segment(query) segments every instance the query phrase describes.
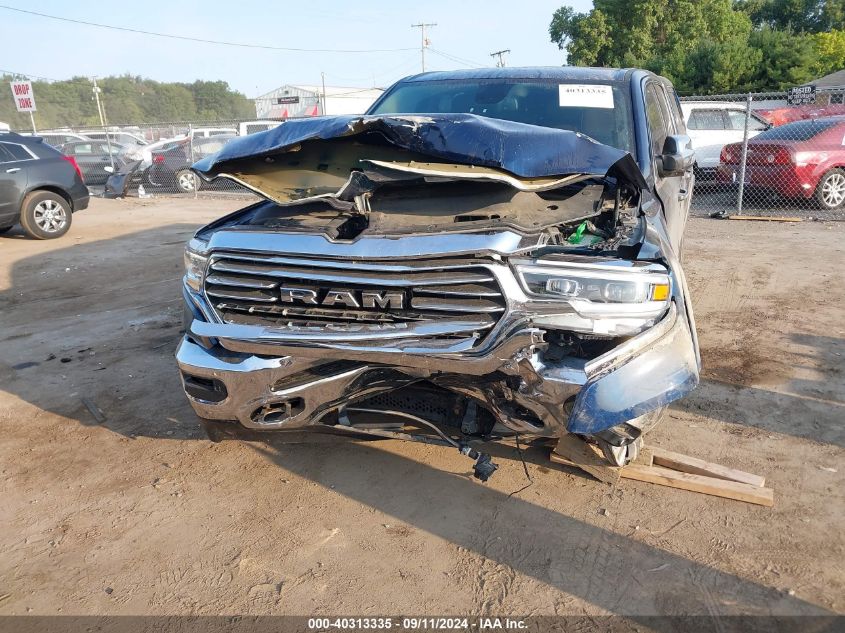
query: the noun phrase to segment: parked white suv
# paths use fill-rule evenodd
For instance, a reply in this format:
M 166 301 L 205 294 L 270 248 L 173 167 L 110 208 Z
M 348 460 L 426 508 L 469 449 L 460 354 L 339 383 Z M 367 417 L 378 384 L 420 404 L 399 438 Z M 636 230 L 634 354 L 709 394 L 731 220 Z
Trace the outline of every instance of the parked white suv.
M 688 133 L 692 141 L 696 157 L 696 178 L 698 182 L 711 180 L 715 180 L 716 170 L 719 164 L 721 150 L 725 145 L 743 141 L 746 112 L 745 103 L 708 101 L 687 101 L 680 104 L 682 109 Z M 770 127 L 769 123 L 752 111 L 749 120 L 749 138 Z
M 193 138 L 207 138 L 215 136 L 224 136 L 237 135 L 238 133 L 237 129 L 230 127 L 198 127 L 187 130 L 184 135 Z
M 239 123 L 238 130 L 238 135 L 243 136 L 275 128 L 281 125 L 282 121 L 266 120 L 257 120 L 253 121 L 247 121 Z

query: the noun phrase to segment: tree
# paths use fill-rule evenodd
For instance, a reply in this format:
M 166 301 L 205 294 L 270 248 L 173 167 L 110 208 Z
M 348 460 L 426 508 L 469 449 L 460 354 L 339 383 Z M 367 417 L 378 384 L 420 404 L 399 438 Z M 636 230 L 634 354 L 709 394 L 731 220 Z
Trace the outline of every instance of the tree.
M 677 76 L 673 77 L 677 90 L 686 94 L 729 93 L 748 90 L 754 76 L 762 61 L 762 52 L 749 46 L 747 42 L 737 38 L 724 43 L 717 43 L 711 40 L 703 40 L 684 58 L 683 71 Z
M 682 93 L 709 94 L 750 90 L 778 90 L 807 81 L 820 67 L 829 72 L 842 61 L 845 44 L 833 30 L 828 33 L 830 25 L 839 24 L 845 15 L 845 0 L 642 0 L 595 0 L 593 10 L 580 14 L 569 7 L 562 7 L 554 13 L 549 29 L 550 39 L 567 53 L 567 63 L 577 65 L 643 67 L 670 78 Z
M 192 84 L 163 83 L 137 76 L 125 75 L 97 79 L 109 124 L 131 124 L 195 120 L 243 119 L 255 117 L 254 104 L 242 94 L 234 91 L 224 81 L 197 81 Z M 92 126 L 100 123 L 94 99 L 92 82 L 89 78 L 75 77 L 68 80 L 52 82 L 34 81 L 33 85 L 38 111 L 34 114 L 38 128 L 48 128 L 68 126 Z M 16 112 L 8 84 L 10 80 L 26 78 L 4 74 L 0 79 L 6 86 L 6 97 L 0 97 L 0 121 L 7 122 L 15 129 L 29 129 L 29 115 Z
M 805 34 L 794 34 L 789 31 L 778 30 L 767 26 L 752 33 L 748 43 L 763 55 L 756 71 L 752 77 L 749 88 L 754 91 L 781 90 L 804 83 L 813 78 L 813 45 L 811 37 Z
M 566 49 L 569 63 L 574 65 L 593 66 L 605 66 L 611 64 L 610 51 L 610 27 L 603 13 L 599 10 L 595 10 L 587 14 L 576 14 L 571 7 L 562 7 L 555 12 L 549 30 L 552 41 L 556 42 L 561 49 Z
M 834 29 L 845 29 L 845 0 L 739 0 L 736 4 L 736 8 L 749 16 L 756 27 L 768 26 L 774 29 L 783 30 L 792 30 L 799 33 L 807 32 L 812 33 L 824 32 Z
M 812 34 L 812 41 L 814 50 L 812 68 L 813 77 L 817 77 L 832 73 L 845 68 L 845 30 L 832 30 L 828 32 Z

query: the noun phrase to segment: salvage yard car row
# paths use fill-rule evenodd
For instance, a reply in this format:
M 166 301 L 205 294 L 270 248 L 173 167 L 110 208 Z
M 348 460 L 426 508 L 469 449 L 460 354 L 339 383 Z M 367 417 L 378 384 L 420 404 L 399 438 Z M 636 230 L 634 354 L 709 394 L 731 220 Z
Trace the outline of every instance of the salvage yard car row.
M 133 127 L 121 129 L 72 131 L 65 129 L 40 131 L 36 134 L 46 143 L 75 158 L 87 185 L 100 186 L 106 184 L 109 176 L 131 167 L 144 172 L 142 180 L 146 187 L 159 188 L 168 191 L 193 192 L 199 184 L 188 169 L 193 162 L 216 151 L 227 141 L 239 135 L 245 135 L 279 126 L 281 121 L 243 121 L 236 127 L 224 126 L 191 127 L 181 134 L 148 142 L 139 128 Z M 33 136 L 33 133 L 23 132 L 22 136 Z

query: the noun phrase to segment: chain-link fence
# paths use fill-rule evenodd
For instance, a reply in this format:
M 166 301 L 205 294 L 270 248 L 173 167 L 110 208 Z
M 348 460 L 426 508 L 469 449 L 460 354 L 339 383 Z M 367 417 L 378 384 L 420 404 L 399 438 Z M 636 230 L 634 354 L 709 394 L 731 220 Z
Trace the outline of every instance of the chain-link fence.
M 815 217 L 822 219 L 845 219 L 845 116 L 842 88 L 811 95 L 811 103 L 791 105 L 787 93 L 737 94 L 681 98 L 681 104 L 688 132 L 696 153 L 696 184 L 692 204 L 694 214 L 715 216 L 738 215 Z
M 696 151 L 696 183 L 691 212 L 698 215 L 725 215 L 794 216 L 838 220 L 845 218 L 845 89 L 829 89 L 812 95 L 812 104 L 790 105 L 787 93 L 732 94 L 680 99 L 689 136 Z M 280 126 L 281 120 L 233 120 L 127 125 L 108 127 L 72 127 L 37 132 L 47 141 L 75 157 L 93 191 L 104 186 L 111 173 L 127 172 L 125 179 L 113 179 L 124 194 L 141 196 L 170 194 L 195 195 L 214 193 L 252 195 L 247 189 L 225 178 L 208 183 L 197 178 L 188 168 L 197 160 L 217 151 L 232 138 Z
M 217 193 L 252 195 L 249 190 L 228 179 L 218 179 L 209 183 L 198 178 L 189 168 L 196 161 L 217 152 L 233 138 L 273 128 L 281 124 L 279 120 L 266 119 L 262 120 L 220 120 L 212 122 L 169 122 L 137 125 L 103 126 L 74 126 L 36 131 L 47 142 L 76 159 L 89 188 L 96 194 L 104 191 L 113 195 L 132 195 L 149 196 L 179 194 L 190 195 Z

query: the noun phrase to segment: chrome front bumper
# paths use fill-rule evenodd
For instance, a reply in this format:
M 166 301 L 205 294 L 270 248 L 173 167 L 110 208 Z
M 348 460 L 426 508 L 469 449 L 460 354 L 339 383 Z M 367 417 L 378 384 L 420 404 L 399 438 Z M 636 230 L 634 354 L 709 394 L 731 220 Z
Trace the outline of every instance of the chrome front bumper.
M 194 297 L 186 296 L 194 317 L 176 355 L 184 384 L 193 377 L 225 386 L 225 397 L 216 401 L 187 395 L 199 417 L 216 420 L 236 420 L 246 428 L 267 430 L 298 428 L 320 424 L 324 417 L 342 405 L 423 379 L 482 401 L 505 427 L 518 432 L 555 437 L 567 432 L 592 434 L 641 416 L 688 393 L 698 383 L 698 365 L 691 330 L 684 311 L 673 307 L 659 323 L 607 353 L 590 361 L 572 358 L 546 363 L 543 352 L 543 331 L 525 320 L 513 322 L 478 346 L 476 340 L 452 343 L 437 350 L 412 338 L 395 338 L 367 344 L 360 341 L 286 339 L 272 336 L 266 328 L 204 322 Z M 494 396 L 488 383 L 491 375 L 518 377 L 509 402 Z M 542 429 L 508 415 L 512 403 L 533 412 L 543 423 Z M 295 401 L 296 405 L 283 420 L 267 421 L 260 412 Z M 329 370 L 324 369 L 326 360 L 334 361 Z

